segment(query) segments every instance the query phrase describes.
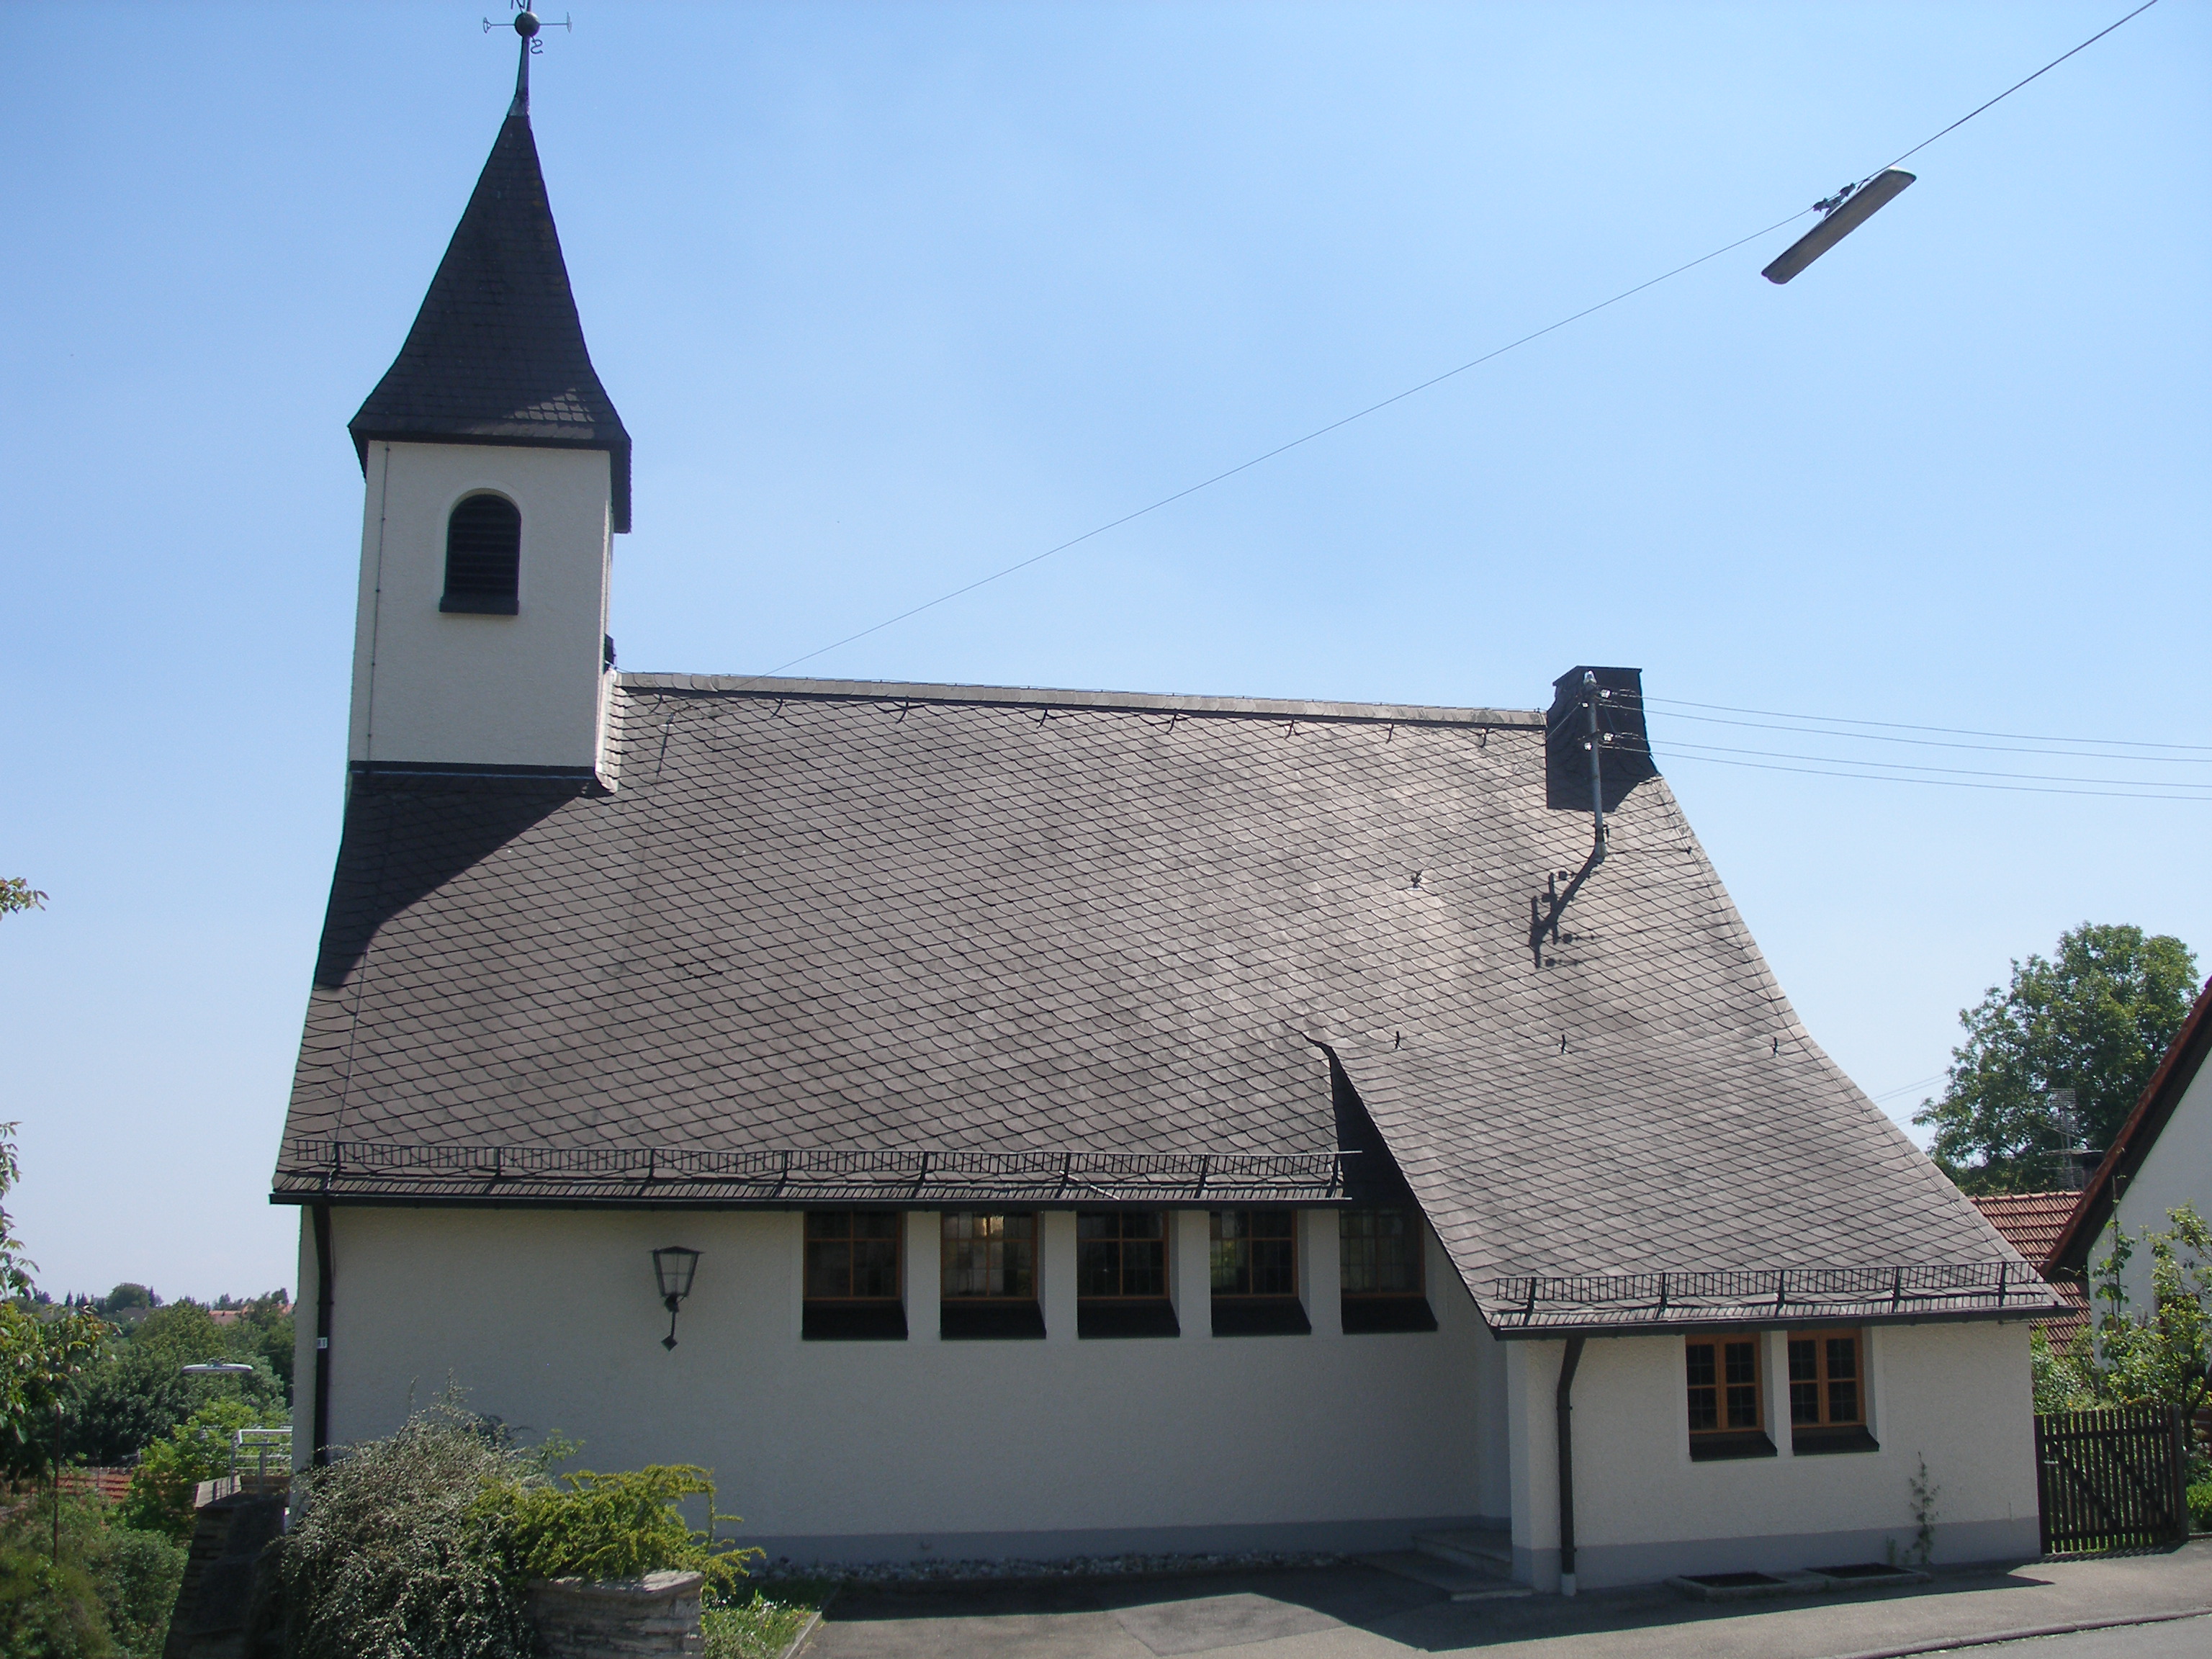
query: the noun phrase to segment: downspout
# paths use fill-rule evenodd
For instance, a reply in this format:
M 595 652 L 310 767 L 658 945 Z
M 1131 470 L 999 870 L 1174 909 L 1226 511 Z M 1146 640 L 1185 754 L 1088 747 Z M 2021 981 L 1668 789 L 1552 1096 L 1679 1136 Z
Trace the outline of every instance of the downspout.
M 1568 1338 L 1557 1386 L 1555 1400 L 1559 1495 L 1559 1593 L 1571 1599 L 1577 1593 L 1572 1470 L 1571 1392 L 1586 1339 L 1577 1334 Z
M 330 1345 L 334 1269 L 329 1206 L 325 1201 L 310 1205 L 317 1261 L 317 1293 L 313 1387 L 312 1465 L 318 1468 L 328 1462 L 330 1372 Z

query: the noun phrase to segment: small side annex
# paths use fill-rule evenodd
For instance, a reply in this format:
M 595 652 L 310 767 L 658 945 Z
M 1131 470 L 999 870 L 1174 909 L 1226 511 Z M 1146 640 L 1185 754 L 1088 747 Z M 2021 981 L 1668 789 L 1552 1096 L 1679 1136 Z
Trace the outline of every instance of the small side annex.
M 1486 1533 L 1538 1587 L 1877 1559 L 1930 1524 L 1939 1561 L 2033 1555 L 2038 1544 L 2026 1322 L 2054 1305 L 2047 1285 L 1817 1047 L 1778 987 L 1650 755 L 1635 670 L 1572 669 L 1544 708 L 1441 708 L 617 672 L 609 623 L 613 538 L 629 527 L 629 440 L 584 349 L 522 91 L 403 351 L 352 427 L 366 483 L 345 822 L 270 1198 L 301 1209 L 300 1455 L 321 1459 L 392 1428 L 449 1383 L 518 1431 L 580 1440 L 587 1465 L 707 1464 L 751 1542 L 799 1559 L 862 1560 L 1262 1548 L 1392 1550 L 1429 1531 Z

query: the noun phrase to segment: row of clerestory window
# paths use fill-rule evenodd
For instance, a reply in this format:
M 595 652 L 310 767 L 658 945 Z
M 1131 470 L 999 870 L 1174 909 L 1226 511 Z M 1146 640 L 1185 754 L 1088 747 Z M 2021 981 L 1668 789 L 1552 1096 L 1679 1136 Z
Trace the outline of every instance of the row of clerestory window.
M 908 1335 L 903 1265 L 905 1217 L 893 1211 L 810 1211 L 805 1216 L 803 1336 L 810 1340 L 899 1340 Z M 940 1212 L 939 1329 L 943 1340 L 1036 1339 L 1047 1334 L 1039 1286 L 1039 1220 L 1036 1212 Z M 1076 1335 L 1085 1340 L 1179 1336 L 1182 1325 L 1170 1293 L 1170 1228 L 1165 1211 L 1132 1209 L 1076 1212 Z M 1297 1215 L 1287 1210 L 1225 1209 L 1209 1212 L 1209 1320 L 1214 1336 L 1306 1334 L 1312 1327 L 1300 1292 Z M 1435 1330 L 1436 1322 L 1425 1296 L 1422 1227 L 1417 1212 L 1399 1208 L 1338 1212 L 1342 1329 L 1348 1334 Z

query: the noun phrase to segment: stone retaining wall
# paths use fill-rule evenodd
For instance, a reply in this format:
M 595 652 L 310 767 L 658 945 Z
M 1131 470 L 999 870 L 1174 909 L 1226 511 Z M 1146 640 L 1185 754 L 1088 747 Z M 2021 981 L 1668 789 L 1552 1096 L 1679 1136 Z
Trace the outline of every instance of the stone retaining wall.
M 599 1581 L 569 1578 L 533 1581 L 527 1589 L 529 1617 L 538 1632 L 547 1659 L 667 1659 L 702 1654 L 702 1575 L 696 1571 L 661 1571 L 635 1580 Z

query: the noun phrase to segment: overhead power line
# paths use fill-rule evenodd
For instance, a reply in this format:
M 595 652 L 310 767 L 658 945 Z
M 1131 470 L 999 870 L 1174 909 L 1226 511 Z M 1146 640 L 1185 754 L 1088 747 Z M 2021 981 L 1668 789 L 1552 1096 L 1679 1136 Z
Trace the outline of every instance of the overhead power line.
M 1969 751 L 2195 766 L 2212 766 L 2212 754 L 2122 754 L 2106 750 L 2026 746 L 2022 744 L 1987 744 L 1905 736 L 1887 732 L 1837 730 L 1803 725 L 1780 724 L 1773 720 L 1744 720 L 1690 714 L 1671 709 L 1649 709 L 1650 713 L 1668 720 L 1858 742 L 1890 744 Z M 2052 738 L 2034 740 L 2055 744 L 2076 740 Z
M 1964 125 L 2118 28 L 2157 3 L 2157 0 L 2146 0 L 2144 3 L 2039 69 L 1887 164 L 1887 167 L 1893 167 Z M 1868 175 L 1869 179 L 1887 168 L 1883 168 Z
M 1795 773 L 1808 775 L 1954 788 L 2118 799 L 2183 801 L 2206 804 L 2207 796 L 2166 793 L 2148 790 L 2080 788 L 2038 783 L 2024 784 L 2000 783 L 1946 778 L 1905 776 L 1887 774 L 1860 772 L 1764 761 L 1726 758 L 1714 755 L 1684 753 L 1669 758 L 1709 764 Z
M 1427 390 L 1771 233 L 1814 210 L 1809 207 L 1449 369 L 1049 548 L 782 664 L 755 678 L 766 679 L 976 590 L 1169 506 Z
M 1811 722 L 1838 726 L 1865 726 L 1893 731 L 1923 732 L 2035 743 L 2102 745 L 2106 747 L 2163 750 L 2212 754 L 2212 745 L 2163 743 L 2148 740 L 2089 738 L 2078 736 L 2056 737 L 1973 728 L 1954 728 L 1902 722 L 1800 714 L 1645 696 L 1641 699 L 1647 707 L 1700 708 L 1730 714 L 1754 714 L 1773 719 Z
M 822 647 L 793 658 L 743 684 L 757 683 L 878 633 L 1146 516 L 1436 386 L 1778 230 L 1818 210 L 1810 206 L 1397 392 L 1133 510 Z M 1939 140 L 2158 3 L 2147 0 L 2143 4 L 1904 153 L 1887 166 L 1893 167 Z M 1878 168 L 1865 177 L 1869 180 L 1886 169 Z
M 1879 761 L 1857 757 L 1802 754 L 1676 742 L 1666 744 L 1667 752 L 1738 756 L 1880 769 L 1884 774 L 1930 774 L 1947 776 L 2041 782 L 2074 783 L 2191 791 L 2212 790 L 2212 782 L 2180 782 L 2160 779 L 2095 777 L 2070 775 L 2042 775 L 1921 765 L 1911 763 Z M 2212 796 L 2182 795 L 2175 798 L 2212 799 Z M 1905 776 L 1900 781 L 1932 781 Z
M 1870 1097 L 1874 1103 L 1880 1104 L 1928 1088 L 1946 1079 L 1948 1073 L 1937 1073 Z

